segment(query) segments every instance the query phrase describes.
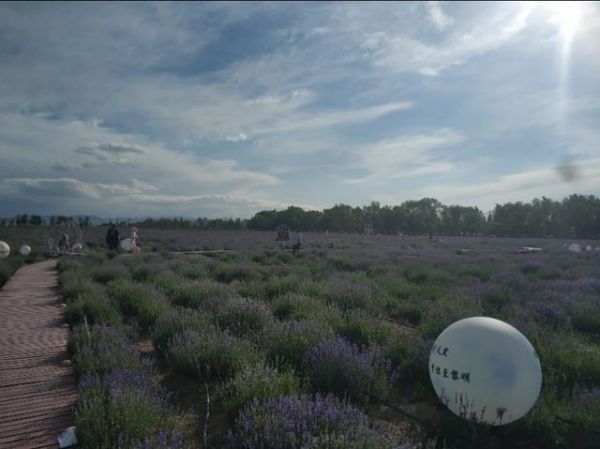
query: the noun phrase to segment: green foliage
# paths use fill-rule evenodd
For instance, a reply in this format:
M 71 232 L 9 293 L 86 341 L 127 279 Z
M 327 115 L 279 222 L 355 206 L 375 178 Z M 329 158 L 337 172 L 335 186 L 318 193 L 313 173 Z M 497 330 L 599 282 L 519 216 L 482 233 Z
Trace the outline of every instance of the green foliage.
M 130 274 L 128 269 L 124 265 L 115 263 L 105 264 L 99 266 L 92 271 L 92 277 L 95 281 L 100 283 L 105 284 L 111 281 L 118 280 L 126 280 L 130 278 Z
M 10 279 L 14 272 L 15 272 L 23 265 L 24 261 L 22 257 L 19 256 L 15 257 L 11 257 L 4 260 L 0 260 L 0 288 Z
M 286 293 L 274 299 L 272 303 L 273 313 L 279 320 L 288 320 L 293 319 L 298 320 L 307 318 L 316 317 L 324 307 L 324 303 L 313 297 L 295 293 Z
M 152 339 L 155 345 L 160 348 L 166 348 L 168 341 L 176 335 L 189 330 L 197 331 L 201 331 L 206 327 L 210 326 L 209 316 L 207 314 L 194 310 L 178 309 L 174 309 L 158 318 L 152 330 Z
M 392 324 L 373 317 L 364 311 L 360 310 L 353 310 L 344 314 L 344 319 L 336 329 L 337 333 L 345 338 L 352 343 L 359 345 L 366 346 L 377 343 L 378 344 L 384 343 L 388 339 L 392 337 L 395 332 L 395 330 Z
M 121 316 L 113 304 L 105 294 L 91 294 L 87 295 L 81 295 L 76 299 L 69 302 L 65 311 L 66 320 L 72 325 L 82 324 L 86 320 L 89 325 L 97 324 L 101 324 L 109 326 L 118 326 L 122 324 Z
M 265 303 L 246 298 L 234 298 L 224 303 L 222 307 L 214 313 L 216 322 L 222 329 L 226 329 L 236 336 L 251 336 L 263 331 L 272 325 L 273 321 L 273 316 L 271 310 Z
M 82 326 L 76 328 L 72 334 L 68 344 L 69 350 L 73 355 L 73 360 L 75 371 L 78 376 L 85 374 L 105 374 L 116 369 L 126 369 L 132 371 L 139 371 L 145 369 L 145 365 L 139 354 L 122 332 L 115 328 L 96 325 L 90 328 Z
M 128 281 L 114 281 L 108 284 L 108 291 L 111 298 L 124 315 L 132 317 L 136 317 L 143 329 L 149 329 L 160 316 L 168 312 L 170 308 L 163 294 L 152 286 L 145 284 Z
M 290 366 L 298 370 L 302 368 L 302 363 L 305 352 L 319 343 L 331 338 L 334 334 L 333 329 L 325 323 L 311 319 L 306 320 L 279 322 L 266 334 L 263 343 L 271 361 L 278 365 L 286 366 Z
M 281 372 L 274 368 L 261 363 L 259 364 L 246 366 L 226 385 L 225 392 L 224 405 L 228 415 L 231 420 L 237 416 L 239 411 L 255 399 L 263 401 L 281 396 L 301 393 L 303 389 L 300 381 L 296 376 L 293 371 L 283 371 Z
M 212 326 L 207 326 L 197 331 L 189 330 L 175 336 L 169 340 L 166 352 L 166 356 L 173 369 L 183 374 L 195 377 L 204 380 L 227 380 L 243 369 L 244 366 L 254 363 L 260 359 L 254 347 L 249 341 L 235 337 Z

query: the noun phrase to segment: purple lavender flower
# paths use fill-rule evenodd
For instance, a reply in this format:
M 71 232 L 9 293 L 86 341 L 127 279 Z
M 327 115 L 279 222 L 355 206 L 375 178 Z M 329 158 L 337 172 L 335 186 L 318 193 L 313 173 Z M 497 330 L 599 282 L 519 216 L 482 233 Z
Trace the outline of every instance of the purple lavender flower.
M 371 425 L 367 417 L 359 410 L 333 397 L 312 396 L 285 396 L 262 403 L 255 401 L 242 412 L 233 429 L 228 435 L 229 447 L 244 449 L 315 449 L 323 447 L 336 447 L 374 449 L 401 449 L 406 447 L 395 441 L 386 430 Z M 344 442 L 343 446 L 339 443 Z
M 305 355 L 304 362 L 313 387 L 317 391 L 333 393 L 340 397 L 347 396 L 355 401 L 367 401 L 373 398 L 381 398 L 388 392 L 393 375 L 390 361 L 384 358 L 379 347 L 373 346 L 361 350 L 358 346 L 350 343 L 343 338 L 337 337 L 311 348 Z

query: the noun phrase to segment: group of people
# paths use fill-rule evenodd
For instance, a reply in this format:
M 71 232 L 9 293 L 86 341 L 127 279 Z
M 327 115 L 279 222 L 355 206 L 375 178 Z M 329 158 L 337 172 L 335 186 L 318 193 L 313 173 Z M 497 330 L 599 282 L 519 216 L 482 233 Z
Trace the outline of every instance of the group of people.
M 120 238 L 119 231 L 114 223 L 112 224 L 108 230 L 106 236 L 106 244 L 110 250 L 118 250 L 120 243 Z M 137 235 L 138 230 L 137 227 L 132 227 L 131 230 L 129 240 L 129 251 L 136 253 L 141 251 L 141 248 L 139 247 L 138 234 Z

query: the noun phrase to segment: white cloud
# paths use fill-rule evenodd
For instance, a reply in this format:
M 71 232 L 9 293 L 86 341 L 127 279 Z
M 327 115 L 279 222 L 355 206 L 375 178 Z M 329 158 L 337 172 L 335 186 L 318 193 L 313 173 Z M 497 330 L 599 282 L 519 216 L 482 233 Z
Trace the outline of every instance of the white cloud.
M 428 12 L 428 19 L 438 30 L 442 31 L 453 23 L 455 21 L 444 13 L 440 4 L 438 1 L 427 1 L 426 5 Z
M 572 193 L 597 193 L 600 180 L 600 158 L 595 157 L 579 161 L 578 178 L 571 182 L 565 182 L 557 167 L 542 167 L 495 177 L 489 181 L 451 184 L 440 184 L 428 188 L 428 193 L 444 202 L 449 202 L 467 205 L 478 205 L 485 208 L 490 209 L 497 203 L 501 204 L 510 201 L 530 201 L 534 198 L 544 196 L 560 199 Z
M 429 132 L 402 136 L 394 138 L 381 140 L 372 144 L 363 145 L 353 151 L 354 162 L 349 163 L 355 167 L 366 170 L 368 174 L 361 178 L 355 178 L 347 180 L 348 183 L 362 183 L 393 179 L 410 176 L 429 175 L 439 173 L 445 173 L 453 169 L 454 165 L 442 156 L 435 156 L 434 151 L 441 148 L 451 147 L 464 141 L 464 136 L 458 131 L 448 128 L 443 128 Z
M 239 133 L 238 135 L 228 136 L 226 138 L 227 141 L 230 142 L 239 142 L 248 140 L 248 136 L 247 135 L 243 133 Z
M 531 12 L 531 8 L 523 8 L 518 11 L 510 11 L 485 17 L 473 24 L 468 28 L 458 29 L 444 41 L 438 44 L 428 43 L 410 36 L 383 32 L 365 33 L 360 44 L 375 66 L 396 72 L 415 72 L 428 76 L 434 76 L 451 67 L 462 64 L 472 57 L 494 50 L 507 42 L 523 29 Z
M 51 197 L 81 197 L 93 199 L 100 199 L 109 196 L 139 194 L 144 192 L 157 190 L 156 186 L 134 179 L 130 182 L 126 184 L 114 184 L 92 183 L 72 178 L 8 178 L 2 181 L 5 185 L 14 187 L 20 192 L 36 196 Z
M 244 169 L 237 161 L 230 159 L 214 159 L 176 152 L 143 137 L 115 132 L 90 122 L 49 120 L 39 116 L 5 114 L 0 116 L 8 126 L 0 128 L 0 152 L 8 163 L 0 165 L 0 179 L 4 179 L 1 190 L 3 201 L 17 198 L 22 206 L 43 197 L 48 201 L 60 202 L 60 198 L 70 198 L 69 203 L 61 206 L 74 208 L 68 213 L 78 213 L 77 206 L 85 209 L 94 206 L 96 210 L 90 212 L 102 214 L 113 209 L 111 204 L 115 195 L 126 201 L 127 197 L 133 202 L 136 195 L 165 195 L 170 198 L 205 195 L 221 198 L 243 191 L 248 204 L 252 204 L 252 196 L 258 196 L 269 202 L 269 195 L 259 193 L 256 189 L 280 184 L 282 180 L 270 174 Z M 56 171 L 69 171 L 69 177 L 56 176 Z M 177 202 L 168 206 L 175 213 Z M 205 211 L 197 210 L 195 215 L 202 215 Z M 84 198 L 95 200 L 85 204 Z M 216 205 L 213 214 L 219 214 Z M 124 213 L 128 213 L 124 205 Z

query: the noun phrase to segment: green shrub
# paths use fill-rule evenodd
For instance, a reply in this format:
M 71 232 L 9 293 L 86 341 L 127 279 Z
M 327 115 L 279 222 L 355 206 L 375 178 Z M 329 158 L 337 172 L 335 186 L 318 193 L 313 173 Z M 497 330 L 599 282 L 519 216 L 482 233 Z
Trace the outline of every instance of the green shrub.
M 303 284 L 301 279 L 295 275 L 288 275 L 280 277 L 272 277 L 267 280 L 263 283 L 266 297 L 268 299 L 278 296 L 280 296 L 288 292 L 297 291 L 299 287 Z
M 124 370 L 115 370 L 101 377 L 96 375 L 88 375 L 81 378 L 75 412 L 75 422 L 77 430 L 78 447 L 87 448 L 116 448 L 131 449 L 159 447 L 151 443 L 160 440 L 160 448 L 182 449 L 180 433 L 172 430 L 175 425 L 171 410 L 167 403 L 167 396 L 165 391 L 151 381 L 149 376 Z
M 116 369 L 127 369 L 131 371 L 139 371 L 147 368 L 138 351 L 134 348 L 122 332 L 116 328 L 98 325 L 89 328 L 81 326 L 75 329 L 69 341 L 69 349 L 73 356 L 75 371 L 78 376 L 85 374 L 105 374 Z
M 492 268 L 489 264 L 485 264 L 475 265 L 466 264 L 459 267 L 458 275 L 462 277 L 469 276 L 477 278 L 483 281 L 488 281 L 491 277 L 493 273 Z
M 118 326 L 122 324 L 121 316 L 113 304 L 105 294 L 89 294 L 91 295 L 80 296 L 76 299 L 69 302 L 65 311 L 66 320 L 72 325 L 80 324 L 84 322 L 84 316 L 89 325 L 100 324 L 110 326 Z
M 130 317 L 134 317 L 138 320 L 143 329 L 149 329 L 159 317 L 169 311 L 170 308 L 163 294 L 150 285 L 128 281 L 114 281 L 108 284 L 109 295 L 123 314 Z
M 172 271 L 165 271 L 167 272 L 160 273 L 151 277 L 146 278 L 145 283 L 152 285 L 156 287 L 162 291 L 167 295 L 171 294 L 179 288 L 186 281 L 180 274 L 171 272 Z
M 218 282 L 229 283 L 235 280 L 248 281 L 260 278 L 260 274 L 256 267 L 246 262 L 236 262 L 238 263 L 228 264 L 223 263 L 219 265 L 213 270 L 212 275 Z
M 339 327 L 336 328 L 337 333 L 345 338 L 352 343 L 359 345 L 366 346 L 376 343 L 380 344 L 384 342 L 393 335 L 394 330 L 391 324 L 371 316 L 363 310 L 348 311 L 344 316 L 344 320 Z
M 157 319 L 152 331 L 152 337 L 154 344 L 160 348 L 165 348 L 169 340 L 176 335 L 184 332 L 188 330 L 200 331 L 210 325 L 209 318 L 207 314 L 194 310 L 180 309 L 176 309 L 168 312 Z
M 96 268 L 92 271 L 92 277 L 95 281 L 100 283 L 105 284 L 111 281 L 118 280 L 124 280 L 130 278 L 130 274 L 128 269 L 124 265 L 120 264 L 116 264 L 105 264 L 100 266 Z
M 280 372 L 276 369 L 261 363 L 259 364 L 247 366 L 239 372 L 235 376 L 226 387 L 225 392 L 224 404 L 228 416 L 232 419 L 238 415 L 239 411 L 255 399 L 262 401 L 276 398 L 280 396 L 301 393 L 302 389 L 300 381 L 295 375 L 293 371 L 286 371 Z
M 270 360 L 275 363 L 280 365 L 293 367 L 298 370 L 301 369 L 304 353 L 317 344 L 330 338 L 334 335 L 332 328 L 324 323 L 314 320 L 292 320 L 283 322 L 276 322 L 274 327 L 267 333 L 263 344 L 266 346 Z
M 233 336 L 212 326 L 208 326 L 196 331 L 190 329 L 171 338 L 167 346 L 166 356 L 174 369 L 183 374 L 199 378 L 203 380 L 217 380 L 224 381 L 229 379 L 242 370 L 244 366 L 254 363 L 259 359 L 254 347 L 250 342 Z
M 368 402 L 375 399 L 382 399 L 389 393 L 393 376 L 390 361 L 384 358 L 380 348 L 376 346 L 360 348 L 341 337 L 337 337 L 318 344 L 306 352 L 304 359 L 305 370 L 308 375 L 313 391 L 324 393 L 331 393 L 341 398 L 347 398 L 355 402 Z
M 249 298 L 234 298 L 224 303 L 222 307 L 215 312 L 215 319 L 218 325 L 223 329 L 227 329 L 233 334 L 239 336 L 244 336 L 259 333 L 272 325 L 273 321 L 273 316 L 269 307 L 264 303 L 250 299 Z
M 174 305 L 190 308 L 198 308 L 204 300 L 207 294 L 204 287 L 204 284 L 194 281 L 183 281 L 168 294 L 171 301 Z
M 278 319 L 285 320 L 294 319 L 298 320 L 313 317 L 318 314 L 325 306 L 322 302 L 315 298 L 301 294 L 293 293 L 287 293 L 275 298 L 272 303 L 273 313 Z

